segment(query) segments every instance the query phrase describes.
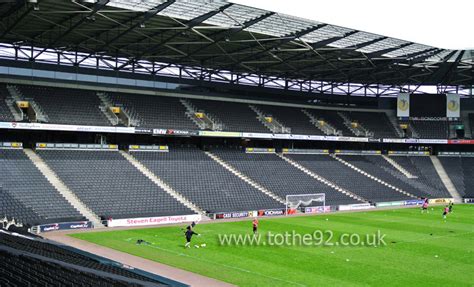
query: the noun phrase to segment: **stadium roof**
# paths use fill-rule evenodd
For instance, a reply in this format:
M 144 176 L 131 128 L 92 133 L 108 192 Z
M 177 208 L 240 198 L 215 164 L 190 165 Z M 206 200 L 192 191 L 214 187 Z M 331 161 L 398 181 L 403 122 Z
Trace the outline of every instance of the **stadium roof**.
M 291 16 L 219 0 L 184 1 L 180 0 L 75 0 L 13 0 L 0 3 L 0 43 L 6 43 L 15 49 L 15 57 L 22 53 L 28 56 L 30 61 L 43 60 L 56 54 L 66 55 L 73 65 L 80 65 L 94 58 L 100 60 L 114 70 L 141 69 L 154 73 L 175 64 L 206 70 L 207 75 L 227 72 L 268 76 L 273 78 L 293 80 L 395 85 L 434 85 L 467 86 L 474 84 L 473 50 L 448 50 Z M 29 46 L 34 47 L 29 55 L 24 49 Z

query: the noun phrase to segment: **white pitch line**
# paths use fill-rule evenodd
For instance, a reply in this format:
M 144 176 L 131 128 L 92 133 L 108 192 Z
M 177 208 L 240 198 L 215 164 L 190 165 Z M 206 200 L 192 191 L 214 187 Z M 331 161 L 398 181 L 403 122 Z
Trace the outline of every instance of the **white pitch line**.
M 237 270 L 243 272 L 265 277 L 270 278 L 270 279 L 279 281 L 292 284 L 303 287 L 307 287 L 307 285 L 291 281 L 286 280 L 279 278 L 263 274 L 245 269 L 225 264 L 219 263 L 217 263 L 214 261 L 209 260 L 197 257 L 191 256 L 188 254 L 178 252 L 160 247 L 156 246 L 146 245 L 145 246 L 153 248 L 171 253 L 181 256 L 189 257 L 190 258 L 199 260 L 204 262 L 209 263 L 220 265 L 224 267 Z

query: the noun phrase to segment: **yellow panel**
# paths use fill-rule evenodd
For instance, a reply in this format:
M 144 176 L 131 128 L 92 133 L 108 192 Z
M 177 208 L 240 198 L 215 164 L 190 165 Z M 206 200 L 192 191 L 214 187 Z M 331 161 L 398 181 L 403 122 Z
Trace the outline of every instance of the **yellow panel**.
M 47 144 L 46 146 L 46 143 L 40 143 L 39 146 L 41 148 L 46 148 Z
M 265 117 L 265 120 L 269 123 L 271 123 L 273 120 L 273 118 L 271 117 Z
M 110 107 L 110 110 L 115 114 L 119 114 L 121 110 L 121 108 L 119 107 Z
M 10 144 L 12 145 L 10 146 L 15 147 L 20 147 L 21 146 L 20 143 L 14 142 Z
M 408 129 L 408 124 L 400 124 L 400 128 L 404 129 Z
M 167 150 L 168 148 L 168 146 L 160 146 L 159 149 L 162 150 Z
M 137 145 L 131 145 L 130 148 L 133 149 L 139 149 L 139 146 Z
M 195 115 L 196 117 L 201 119 L 204 118 L 204 113 L 203 113 L 197 112 L 199 113 L 195 113 Z
M 119 146 L 112 144 L 114 145 L 112 145 L 107 146 L 111 149 L 115 149 Z
M 29 102 L 27 101 L 18 101 L 16 102 L 18 106 L 18 107 L 23 108 L 28 108 L 29 106 Z
M 353 128 L 357 128 L 359 126 L 357 122 L 352 122 L 351 125 Z
M 324 126 L 325 125 L 325 121 L 324 120 L 320 120 L 318 121 L 321 126 Z

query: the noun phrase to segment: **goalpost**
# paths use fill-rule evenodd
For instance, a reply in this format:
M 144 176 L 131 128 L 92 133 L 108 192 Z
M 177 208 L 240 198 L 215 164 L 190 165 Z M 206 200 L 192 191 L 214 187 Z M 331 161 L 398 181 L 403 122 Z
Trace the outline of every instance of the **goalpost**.
M 296 209 L 301 206 L 308 207 L 313 207 L 312 203 L 317 202 L 322 203 L 323 209 L 325 206 L 325 193 L 317 193 L 315 194 L 302 194 L 290 195 L 286 195 L 285 208 L 285 214 L 288 215 L 288 210 L 291 209 Z M 317 205 L 320 206 L 322 205 Z

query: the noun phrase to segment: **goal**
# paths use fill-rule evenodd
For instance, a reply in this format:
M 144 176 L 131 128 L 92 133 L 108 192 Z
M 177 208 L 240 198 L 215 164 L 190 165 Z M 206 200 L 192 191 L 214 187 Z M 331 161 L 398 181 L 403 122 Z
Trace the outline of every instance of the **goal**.
M 317 193 L 315 194 L 302 194 L 290 195 L 286 195 L 285 210 L 285 214 L 288 214 L 288 210 L 291 209 L 297 209 L 300 207 L 308 207 L 321 206 L 325 207 L 325 193 Z

